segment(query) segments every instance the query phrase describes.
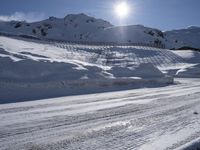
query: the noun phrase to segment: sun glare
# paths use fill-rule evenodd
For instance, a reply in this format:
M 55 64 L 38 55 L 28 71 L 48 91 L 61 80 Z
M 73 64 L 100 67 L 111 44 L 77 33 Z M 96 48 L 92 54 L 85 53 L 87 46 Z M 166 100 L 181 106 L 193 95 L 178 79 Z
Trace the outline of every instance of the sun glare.
M 123 1 L 125 2 L 120 2 L 115 5 L 115 13 L 116 13 L 118 17 L 123 18 L 127 17 L 129 13 L 130 9 L 129 11 L 129 7 L 127 3 L 128 2 Z

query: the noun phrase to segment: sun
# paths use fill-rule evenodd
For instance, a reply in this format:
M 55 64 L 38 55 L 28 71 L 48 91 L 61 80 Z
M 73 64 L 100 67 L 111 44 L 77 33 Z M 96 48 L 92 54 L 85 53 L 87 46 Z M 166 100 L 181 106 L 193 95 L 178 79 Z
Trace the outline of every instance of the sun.
M 115 13 L 116 13 L 118 17 L 122 18 L 126 18 L 128 16 L 130 9 L 128 4 L 126 3 L 128 2 L 122 1 L 124 2 L 120 2 L 116 4 L 114 10 L 115 8 Z

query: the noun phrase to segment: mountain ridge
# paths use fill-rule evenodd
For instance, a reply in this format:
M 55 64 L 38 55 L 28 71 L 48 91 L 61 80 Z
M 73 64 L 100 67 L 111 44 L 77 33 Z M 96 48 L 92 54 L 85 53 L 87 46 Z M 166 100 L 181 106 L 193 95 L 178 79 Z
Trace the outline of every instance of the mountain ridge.
M 88 16 L 82 13 L 78 14 L 69 14 L 62 18 L 50 17 L 46 20 L 30 23 L 24 21 L 20 21 L 0 22 L 0 33 L 7 33 L 15 35 L 24 35 L 31 36 L 42 39 L 46 39 L 68 41 L 72 41 L 103 42 L 128 43 L 133 43 L 156 44 L 162 44 L 166 46 L 166 48 L 173 49 L 179 49 L 182 47 L 189 47 L 193 48 L 200 49 L 200 45 L 198 41 L 200 41 L 200 27 L 195 26 L 191 26 L 184 29 L 179 29 L 168 31 L 162 31 L 158 29 L 154 28 L 147 27 L 143 25 L 135 25 L 119 26 L 115 26 L 105 20 L 101 19 L 97 19 L 93 17 Z

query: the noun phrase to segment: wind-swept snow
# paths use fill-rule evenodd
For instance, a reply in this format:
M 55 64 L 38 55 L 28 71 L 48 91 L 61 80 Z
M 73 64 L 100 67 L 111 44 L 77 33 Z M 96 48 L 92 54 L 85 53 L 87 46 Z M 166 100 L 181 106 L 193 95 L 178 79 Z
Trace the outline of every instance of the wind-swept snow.
M 188 143 L 194 143 L 199 138 L 200 130 L 200 103 L 199 99 L 200 89 L 200 83 L 199 79 L 179 79 L 180 84 L 168 86 L 169 87 L 150 88 L 117 92 L 66 97 L 29 102 L 17 103 L 0 105 L 0 149 L 18 150 L 25 149 L 68 149 L 72 150 L 83 149 L 104 149 L 111 150 L 115 149 L 150 150 L 170 150 L 179 148 Z
M 55 62 L 74 63 L 86 65 L 90 65 L 94 66 L 95 64 L 99 66 L 104 66 L 104 67 L 108 66 L 112 67 L 113 66 L 131 66 L 138 65 L 144 63 L 151 63 L 157 67 L 163 68 L 183 65 L 185 62 L 183 58 L 166 49 L 162 49 L 144 46 L 125 46 L 103 45 L 93 45 L 73 44 L 58 42 L 44 42 L 29 40 L 23 40 L 11 38 L 0 36 L 0 43 L 1 53 L 5 56 L 11 57 L 12 56 L 19 59 L 30 59 L 36 61 L 48 61 Z
M 196 51 L 188 50 L 175 50 L 172 52 L 178 55 L 188 62 L 190 63 L 197 64 L 195 63 L 200 63 L 200 52 Z
M 37 99 L 84 93 L 80 88 L 85 89 L 85 93 L 98 92 L 107 89 L 102 86 L 128 85 L 133 88 L 140 87 L 144 87 L 163 86 L 164 83 L 168 84 L 173 82 L 173 79 L 165 75 L 164 73 L 181 77 L 199 77 L 199 68 L 198 61 L 199 53 L 190 51 L 172 51 L 164 49 L 142 46 L 97 45 L 81 44 L 76 44 L 61 42 L 49 42 L 19 38 L 13 38 L 0 36 L 0 79 L 1 90 L 0 99 L 4 102 L 8 102 L 15 100 Z M 115 89 L 114 87 L 107 91 Z M 152 82 L 152 86 L 148 84 Z M 161 86 L 157 84 L 161 82 Z M 77 88 L 71 88 L 75 86 Z
M 178 51 L 173 51 L 173 52 L 181 57 L 187 62 L 193 65 L 189 66 L 187 66 L 180 68 L 182 69 L 177 70 L 176 75 L 178 77 L 186 77 L 199 78 L 200 76 L 200 52 L 196 51 L 188 50 L 182 50 Z

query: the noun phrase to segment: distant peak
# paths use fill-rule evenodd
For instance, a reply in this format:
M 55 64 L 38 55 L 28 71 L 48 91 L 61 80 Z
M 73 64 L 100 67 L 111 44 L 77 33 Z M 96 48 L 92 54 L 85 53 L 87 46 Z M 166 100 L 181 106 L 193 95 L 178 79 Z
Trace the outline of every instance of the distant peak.
M 137 25 L 133 25 L 133 26 L 141 28 L 144 28 L 144 25 L 140 24 L 135 24 Z
M 72 18 L 70 17 L 79 18 L 93 18 L 83 13 L 78 13 L 80 14 L 69 14 L 64 17 L 67 18 Z
M 187 27 L 187 29 L 200 29 L 200 27 L 196 26 L 191 26 Z
M 83 21 L 87 23 L 95 23 L 95 22 L 97 23 L 104 24 L 103 26 L 107 27 L 114 26 L 109 22 L 107 21 L 102 19 L 98 19 L 94 17 L 86 15 L 87 14 L 81 13 L 79 14 L 69 14 L 66 16 L 64 18 L 65 21 L 71 21 L 69 22 L 78 21 Z
M 56 17 L 52 16 L 49 17 L 50 20 L 57 19 Z

